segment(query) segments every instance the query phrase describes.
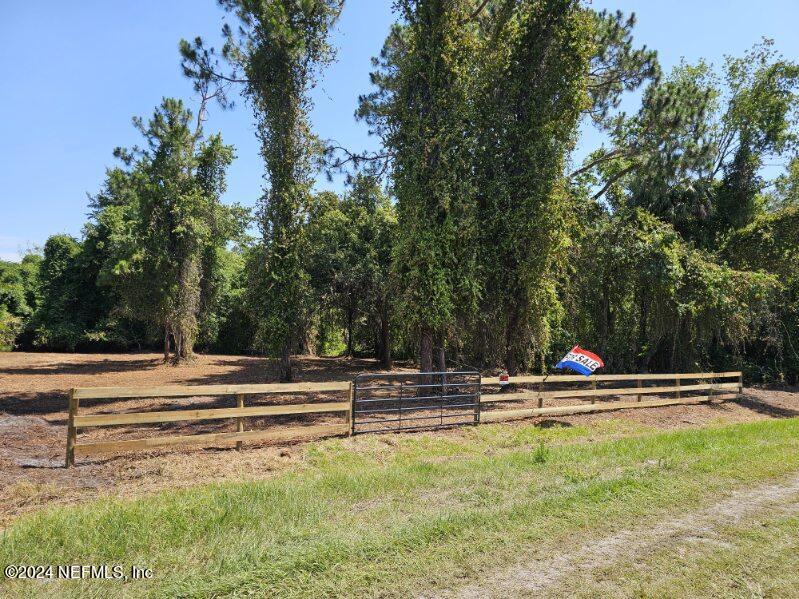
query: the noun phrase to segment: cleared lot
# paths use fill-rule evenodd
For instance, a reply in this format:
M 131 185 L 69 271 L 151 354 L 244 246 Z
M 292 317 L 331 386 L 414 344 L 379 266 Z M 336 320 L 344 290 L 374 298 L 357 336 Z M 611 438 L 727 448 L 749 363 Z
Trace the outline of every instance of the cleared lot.
M 307 450 L 304 444 L 246 447 L 242 453 L 223 449 L 206 449 L 128 454 L 83 460 L 70 472 L 62 468 L 65 450 L 67 391 L 70 387 L 101 386 L 274 382 L 277 376 L 267 360 L 257 357 L 199 356 L 194 364 L 180 368 L 164 365 L 159 354 L 120 355 L 0 353 L 0 525 L 18 515 L 45 505 L 79 503 L 103 495 L 125 497 L 145 495 L 166 488 L 181 488 L 204 482 L 268 478 L 303 461 Z M 536 423 L 543 427 L 580 424 L 592 427 L 596 438 L 636 432 L 782 418 L 799 414 L 799 394 L 786 390 L 747 389 L 742 401 L 696 406 L 679 406 L 545 419 Z M 345 380 L 360 372 L 377 370 L 374 361 L 319 358 L 300 358 L 297 379 L 304 381 Z M 116 402 L 100 401 L 85 404 L 85 413 L 163 408 L 163 404 L 149 400 L 125 400 Z M 166 433 L 226 430 L 235 426 L 227 421 L 211 423 L 177 423 L 162 426 Z M 343 440 L 346 447 L 354 449 L 365 443 L 394 443 L 400 437 L 388 436 L 376 441 L 359 438 Z M 435 433 L 436 437 L 458 440 L 471 437 L 472 431 L 467 428 Z M 120 435 L 120 428 L 88 430 L 86 436 Z M 211 398 L 193 401 L 192 405 L 211 407 L 229 405 Z M 511 429 L 528 426 L 531 421 L 501 425 Z M 606 422 L 610 428 L 595 425 Z

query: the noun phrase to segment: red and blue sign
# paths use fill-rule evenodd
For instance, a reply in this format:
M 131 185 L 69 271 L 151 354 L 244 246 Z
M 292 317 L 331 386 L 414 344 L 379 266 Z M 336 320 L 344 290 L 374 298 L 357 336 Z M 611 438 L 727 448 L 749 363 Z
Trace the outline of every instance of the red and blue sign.
M 559 369 L 563 369 L 568 368 L 583 375 L 588 376 L 592 374 L 596 369 L 604 366 L 604 363 L 599 356 L 587 350 L 581 348 L 576 344 L 561 360 L 555 367 Z

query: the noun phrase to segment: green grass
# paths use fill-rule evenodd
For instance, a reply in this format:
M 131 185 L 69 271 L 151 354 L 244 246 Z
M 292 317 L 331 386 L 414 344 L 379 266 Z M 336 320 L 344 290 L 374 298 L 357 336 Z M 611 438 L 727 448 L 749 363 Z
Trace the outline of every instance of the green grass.
M 799 419 L 661 433 L 617 420 L 591 427 L 547 428 L 493 425 L 464 430 L 460 436 L 375 436 L 318 443 L 308 447 L 302 467 L 265 481 L 220 484 L 164 493 L 134 501 L 106 500 L 83 506 L 47 510 L 18 520 L 0 537 L 0 564 L 138 564 L 154 569 L 155 579 L 124 583 L 104 581 L 30 583 L 0 581 L 0 595 L 51 594 L 61 596 L 151 595 L 156 596 L 262 595 L 290 597 L 373 595 L 403 596 L 478 579 L 481 573 L 512 561 L 521 551 L 535 551 L 543 556 L 611 530 L 696 508 L 735 487 L 743 487 L 799 471 Z
M 727 598 L 776 597 L 799 597 L 799 516 L 766 515 L 747 520 L 743 525 L 723 527 L 714 535 L 682 544 L 679 551 L 670 546 L 632 560 L 622 561 L 593 572 L 590 576 L 575 577 L 549 592 L 554 596 L 587 597 L 723 597 Z

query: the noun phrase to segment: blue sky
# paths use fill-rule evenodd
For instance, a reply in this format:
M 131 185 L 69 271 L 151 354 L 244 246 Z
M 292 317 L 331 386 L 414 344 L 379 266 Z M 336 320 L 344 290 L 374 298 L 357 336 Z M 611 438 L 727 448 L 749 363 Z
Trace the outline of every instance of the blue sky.
M 42 244 L 53 233 L 80 234 L 88 209 L 87 193 L 95 193 L 100 187 L 114 147 L 132 145 L 140 141 L 130 122 L 133 115 L 148 116 L 163 96 L 181 97 L 196 107 L 190 84 L 180 75 L 177 40 L 201 35 L 215 41 L 224 15 L 213 0 L 166 0 L 53 2 L 40 0 L 33 2 L 4 2 L 0 19 L 0 70 L 4 78 L 0 99 L 0 259 L 17 259 L 22 251 Z M 657 50 L 666 70 L 682 58 L 693 61 L 703 57 L 718 65 L 726 54 L 741 54 L 763 36 L 771 37 L 785 57 L 799 59 L 799 3 L 795 0 L 654 0 L 624 1 L 594 0 L 593 7 L 638 13 L 637 41 Z M 314 94 L 313 124 L 318 135 L 356 149 L 374 149 L 377 143 L 353 117 L 358 95 L 369 90 L 370 57 L 378 53 L 393 17 L 390 0 L 348 0 L 332 40 L 338 51 L 337 62 L 326 71 Z M 235 145 L 238 157 L 229 171 L 229 189 L 224 200 L 253 205 L 260 194 L 263 172 L 249 108 L 242 101 L 231 113 L 214 109 L 205 131 L 221 131 L 226 142 Z M 587 130 L 582 137 L 580 154 L 598 145 L 598 135 Z M 329 184 L 321 176 L 317 187 L 340 189 L 340 181 Z

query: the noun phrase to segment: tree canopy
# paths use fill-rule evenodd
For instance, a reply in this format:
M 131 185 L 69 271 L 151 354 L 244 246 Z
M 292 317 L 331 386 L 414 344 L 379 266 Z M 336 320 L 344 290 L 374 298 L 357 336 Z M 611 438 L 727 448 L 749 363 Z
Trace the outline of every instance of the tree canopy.
M 179 43 L 181 65 L 200 101 L 195 116 L 180 99 L 165 98 L 149 119 L 135 119 L 143 145 L 114 152 L 120 162 L 108 170 L 80 239 L 57 234 L 17 264 L 0 262 L 0 348 L 74 350 L 161 347 L 179 363 L 194 351 L 256 352 L 275 357 L 281 379 L 292 379 L 292 353 L 374 357 L 387 369 L 396 358 L 414 363 L 424 372 L 456 366 L 519 371 L 545 370 L 576 342 L 596 349 L 613 372 L 741 368 L 761 380 L 796 381 L 799 376 L 799 284 L 794 263 L 799 252 L 799 65 L 777 53 L 769 39 L 719 65 L 683 62 L 664 73 L 656 51 L 636 42 L 636 15 L 595 10 L 583 0 L 401 0 L 355 115 L 383 145 L 371 154 L 316 137 L 311 126 L 311 90 L 336 54 L 329 37 L 344 5 L 340 0 L 219 0 L 226 12 L 221 49 L 212 48 L 200 37 Z M 255 213 L 222 202 L 234 149 L 203 129 L 213 102 L 232 110 L 238 92 L 252 111 L 265 178 Z M 584 127 L 596 127 L 604 142 L 574 160 Z M 333 191 L 317 176 L 325 170 L 346 172 L 345 184 Z

